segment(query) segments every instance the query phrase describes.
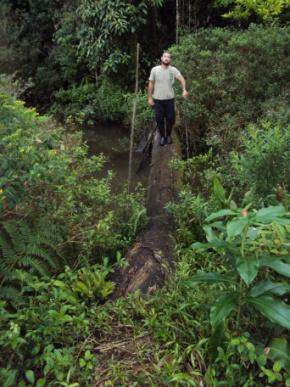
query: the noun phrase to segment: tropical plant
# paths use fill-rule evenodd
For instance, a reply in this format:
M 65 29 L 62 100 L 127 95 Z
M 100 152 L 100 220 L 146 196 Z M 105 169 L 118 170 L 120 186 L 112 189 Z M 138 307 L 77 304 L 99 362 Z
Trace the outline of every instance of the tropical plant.
M 91 319 L 94 315 L 94 311 L 98 303 L 103 301 L 114 290 L 114 284 L 106 278 L 113 268 L 109 263 L 107 259 L 101 264 L 91 265 L 78 270 L 72 270 L 66 265 L 63 272 L 54 278 L 40 278 L 22 269 L 16 269 L 15 275 L 19 280 L 20 290 L 22 297 L 13 307 L 5 301 L 0 301 L 0 345 L 1 349 L 0 372 L 1 383 L 6 386 L 34 384 L 38 386 L 51 385 L 55 383 L 66 383 L 75 378 L 82 382 L 87 382 L 92 379 L 92 369 L 95 364 L 95 357 L 92 353 L 92 348 L 90 343 L 83 340 L 89 335 Z
M 221 6 L 226 8 L 230 8 L 230 10 L 222 15 L 226 18 L 240 19 L 244 19 L 249 18 L 253 13 L 265 20 L 271 20 L 275 19 L 279 15 L 286 9 L 290 7 L 290 0 L 262 0 L 258 1 L 246 0 L 215 0 L 215 3 Z
M 226 291 L 221 291 L 218 298 L 211 308 L 210 320 L 214 331 L 220 326 L 234 309 L 236 313 L 236 327 L 239 328 L 240 319 L 246 305 L 254 308 L 264 315 L 268 320 L 290 330 L 290 307 L 283 301 L 283 297 L 290 292 L 290 286 L 283 278 L 290 278 L 289 243 L 289 231 L 290 221 L 289 214 L 285 208 L 281 206 L 271 206 L 255 211 L 248 211 L 248 208 L 234 210 L 226 209 L 213 213 L 206 218 L 207 223 L 204 227 L 207 239 L 206 243 L 195 242 L 191 248 L 205 251 L 211 249 L 224 256 L 227 267 L 227 271 L 223 273 L 198 273 L 188 281 L 188 286 L 194 286 L 198 283 L 202 282 L 214 284 L 221 283 L 225 285 Z M 274 273 L 278 273 L 278 278 L 275 277 Z M 225 221 L 219 220 L 226 217 Z
M 241 136 L 249 123 L 254 123 L 261 118 L 263 114 L 268 115 L 276 109 L 284 122 L 289 110 L 288 96 L 289 92 L 284 80 L 288 77 L 288 57 L 287 50 L 289 39 L 289 26 L 283 27 L 277 26 L 267 27 L 251 23 L 247 29 L 239 30 L 224 28 L 199 29 L 196 33 L 184 36 L 178 45 L 171 47 L 172 56 L 175 64 L 186 76 L 189 93 L 188 99 L 184 102 L 178 91 L 176 95 L 181 116 L 181 124 L 183 128 L 187 127 L 191 141 L 189 148 L 193 151 L 206 151 L 209 147 L 213 147 L 213 154 L 218 156 L 222 165 L 229 154 L 233 149 L 240 150 Z
M 276 188 L 280 186 L 281 196 L 276 198 L 281 201 L 285 198 L 286 193 L 290 191 L 290 125 L 283 127 L 264 121 L 259 125 L 251 124 L 247 127 L 247 131 L 241 138 L 241 151 L 238 153 L 234 152 L 231 156 L 232 171 L 228 175 L 236 175 L 240 183 L 235 189 L 237 191 L 243 185 L 245 190 L 250 190 L 252 195 L 258 200 L 266 202 L 269 201 L 269 195 L 273 194 Z M 287 206 L 287 200 L 283 203 Z
M 17 269 L 25 270 L 29 273 L 48 278 L 50 274 L 59 272 L 68 263 L 58 246 L 63 240 L 63 232 L 62 227 L 49 223 L 46 219 L 42 218 L 31 224 L 28 220 L 14 221 L 12 220 L 1 223 L 0 246 L 0 252 L 1 262 L 0 267 L 1 271 L 0 280 L 0 298 L 10 300 L 13 304 L 21 295 L 21 291 L 20 287 L 21 281 L 17 273 Z

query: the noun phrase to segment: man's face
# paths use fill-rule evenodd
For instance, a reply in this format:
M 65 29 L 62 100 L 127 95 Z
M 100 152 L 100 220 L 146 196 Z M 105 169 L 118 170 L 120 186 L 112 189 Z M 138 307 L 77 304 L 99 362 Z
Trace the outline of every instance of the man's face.
M 161 58 L 161 62 L 165 65 L 169 65 L 171 61 L 171 57 L 169 53 L 164 53 Z

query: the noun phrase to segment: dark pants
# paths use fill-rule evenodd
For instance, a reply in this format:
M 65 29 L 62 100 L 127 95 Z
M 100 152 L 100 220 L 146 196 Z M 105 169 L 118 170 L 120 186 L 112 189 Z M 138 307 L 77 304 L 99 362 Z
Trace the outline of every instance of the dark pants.
M 170 135 L 171 135 L 172 128 L 175 122 L 175 108 L 174 99 L 175 98 L 162 100 L 153 98 L 154 102 L 155 119 L 160 133 L 161 138 L 162 137 L 166 137 Z M 166 127 L 165 125 L 164 121 L 166 121 Z

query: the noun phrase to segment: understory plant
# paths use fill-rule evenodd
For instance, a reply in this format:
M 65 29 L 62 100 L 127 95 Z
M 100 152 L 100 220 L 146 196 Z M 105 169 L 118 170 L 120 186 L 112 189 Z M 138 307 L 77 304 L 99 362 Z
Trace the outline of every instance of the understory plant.
M 281 205 L 265 207 L 258 210 L 251 209 L 249 205 L 242 209 L 238 208 L 232 209 L 226 208 L 210 214 L 205 220 L 204 230 L 207 242 L 196 242 L 191 245 L 192 249 L 200 251 L 206 256 L 207 252 L 214 252 L 218 256 L 223 258 L 223 268 L 216 272 L 200 272 L 186 281 L 187 287 L 196 288 L 198 282 L 216 286 L 215 293 L 217 298 L 212 304 L 210 312 L 210 320 L 212 328 L 212 342 L 215 346 L 214 350 L 215 356 L 221 356 L 220 352 L 225 338 L 225 326 L 233 331 L 242 334 L 243 330 L 249 328 L 249 316 L 260 322 L 258 330 L 267 329 L 272 334 L 277 333 L 276 327 L 280 326 L 279 332 L 280 336 L 271 344 L 269 337 L 269 348 L 273 343 L 282 348 L 280 352 L 276 349 L 276 360 L 281 363 L 274 365 L 280 372 L 276 378 L 269 376 L 270 381 L 280 381 L 282 377 L 289 378 L 289 345 L 286 339 L 290 326 L 289 286 L 290 270 L 289 250 L 290 246 L 290 213 Z
M 0 301 L 0 345 L 1 349 L 0 372 L 1 385 L 8 387 L 33 385 L 39 387 L 50 385 L 71 385 L 66 382 L 78 380 L 82 384 L 76 383 L 75 387 L 91 381 L 91 372 L 95 364 L 95 357 L 92 353 L 92 346 L 90 340 L 90 327 L 93 322 L 94 309 L 110 295 L 114 288 L 114 283 L 108 280 L 108 275 L 113 268 L 106 259 L 101 264 L 90 265 L 75 271 L 65 265 L 64 272 L 53 278 L 44 277 L 40 278 L 23 270 L 15 270 L 14 277 L 19 281 L 22 297 L 9 303 L 5 301 Z

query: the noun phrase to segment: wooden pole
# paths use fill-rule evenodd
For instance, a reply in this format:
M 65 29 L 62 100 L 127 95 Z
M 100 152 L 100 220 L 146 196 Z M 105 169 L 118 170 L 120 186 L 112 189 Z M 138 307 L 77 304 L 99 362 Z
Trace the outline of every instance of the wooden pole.
M 139 73 L 139 57 L 140 45 L 141 44 L 137 43 L 136 48 L 136 62 L 135 83 L 135 96 L 133 102 L 133 107 L 131 123 L 130 142 L 129 162 L 128 181 L 128 191 L 130 191 L 131 182 L 132 178 L 132 159 L 133 155 L 134 137 L 135 120 L 136 114 L 136 109 L 138 93 Z
M 187 119 L 185 122 L 185 126 L 186 142 L 186 148 L 187 160 L 189 157 L 189 136 L 188 132 Z
M 191 0 L 189 0 L 188 5 L 188 29 L 190 33 L 191 30 Z
M 180 1 L 176 0 L 176 44 L 180 43 L 179 42 L 179 2 Z

